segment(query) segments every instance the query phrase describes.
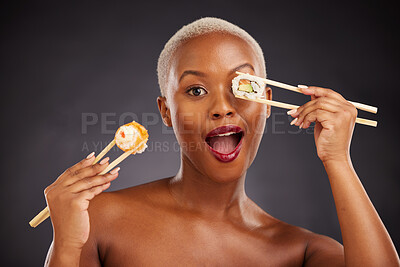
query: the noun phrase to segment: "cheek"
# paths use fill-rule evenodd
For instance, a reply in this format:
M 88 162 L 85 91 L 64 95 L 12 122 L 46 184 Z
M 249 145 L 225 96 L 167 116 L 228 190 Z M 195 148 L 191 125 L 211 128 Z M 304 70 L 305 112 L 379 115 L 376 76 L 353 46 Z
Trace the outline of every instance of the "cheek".
M 253 125 L 252 123 L 253 130 L 255 135 L 262 135 L 264 131 L 266 123 L 267 117 L 265 113 L 259 113 L 253 117 Z
M 262 104 L 258 104 L 254 103 L 258 106 L 250 108 L 247 113 L 246 111 L 246 116 L 245 120 L 247 121 L 248 128 L 246 144 L 249 158 L 248 164 L 251 165 L 257 153 L 264 131 L 267 117 L 266 113 L 267 111 L 267 106 Z
M 256 135 L 262 135 L 265 127 L 267 116 L 267 106 L 263 104 L 253 103 L 250 104 L 252 105 L 248 105 L 242 114 L 249 128 L 247 133 L 253 136 Z
M 201 112 L 201 109 L 195 108 L 195 105 L 188 103 L 183 102 L 178 105 L 175 105 L 176 108 L 171 116 L 174 129 L 176 136 L 179 140 L 185 141 L 189 141 L 189 139 L 196 139 L 201 135 L 204 123 L 205 123 L 205 114 Z

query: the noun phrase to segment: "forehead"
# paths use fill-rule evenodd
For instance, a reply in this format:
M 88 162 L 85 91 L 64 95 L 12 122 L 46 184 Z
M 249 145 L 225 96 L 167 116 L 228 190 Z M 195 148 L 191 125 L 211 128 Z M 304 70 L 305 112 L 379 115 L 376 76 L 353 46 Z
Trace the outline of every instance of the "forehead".
M 254 66 L 256 75 L 261 75 L 261 59 L 257 58 L 255 51 L 245 40 L 233 35 L 225 33 L 210 33 L 204 35 L 198 36 L 190 39 L 179 46 L 172 57 L 170 68 L 170 79 L 175 80 L 179 77 L 180 74 L 189 69 L 210 73 L 220 73 L 227 72 L 242 64 L 248 63 Z

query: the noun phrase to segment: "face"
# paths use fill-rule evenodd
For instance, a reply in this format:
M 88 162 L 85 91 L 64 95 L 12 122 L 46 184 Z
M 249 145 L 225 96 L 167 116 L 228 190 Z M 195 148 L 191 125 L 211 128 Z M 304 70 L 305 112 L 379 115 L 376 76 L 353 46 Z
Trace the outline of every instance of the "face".
M 231 90 L 232 80 L 236 75 L 235 70 L 261 76 L 261 64 L 250 45 L 242 39 L 228 34 L 213 33 L 193 38 L 181 45 L 177 50 L 171 63 L 168 79 L 168 86 L 165 96 L 158 99 L 159 108 L 165 124 L 173 127 L 177 139 L 181 147 L 181 154 L 183 163 L 190 168 L 193 173 L 199 174 L 221 183 L 235 180 L 243 176 L 255 158 L 270 110 L 266 105 L 236 98 Z M 266 88 L 266 98 L 271 100 L 271 88 Z

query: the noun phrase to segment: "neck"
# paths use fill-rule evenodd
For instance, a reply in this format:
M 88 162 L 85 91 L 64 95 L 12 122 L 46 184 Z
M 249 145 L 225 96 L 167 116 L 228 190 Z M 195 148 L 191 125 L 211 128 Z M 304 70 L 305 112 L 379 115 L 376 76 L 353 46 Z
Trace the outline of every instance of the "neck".
M 180 169 L 175 177 L 171 179 L 169 184 L 172 194 L 180 206 L 186 209 L 203 214 L 203 215 L 222 218 L 228 216 L 239 216 L 243 214 L 244 206 L 247 205 L 247 197 L 244 190 L 245 174 L 227 182 L 218 182 L 196 169 L 190 161 L 182 155 L 181 158 L 181 165 Z

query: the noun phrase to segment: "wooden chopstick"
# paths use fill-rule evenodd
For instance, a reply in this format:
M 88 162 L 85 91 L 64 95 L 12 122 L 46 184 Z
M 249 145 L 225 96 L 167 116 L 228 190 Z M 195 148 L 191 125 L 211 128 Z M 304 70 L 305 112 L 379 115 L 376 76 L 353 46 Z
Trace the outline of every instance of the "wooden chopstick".
M 99 175 L 101 175 L 105 174 L 115 167 L 130 155 L 136 152 L 143 144 L 147 142 L 147 140 L 143 140 L 142 142 L 137 145 L 134 149 L 127 151 L 120 156 L 115 160 L 107 166 L 107 168 L 102 171 Z
M 249 100 L 255 102 L 266 104 L 276 107 L 287 109 L 294 109 L 299 107 L 299 106 L 291 104 L 284 103 L 276 101 L 263 99 L 251 99 L 244 96 L 235 95 L 236 98 L 244 99 L 245 100 Z
M 298 105 L 289 104 L 275 101 L 263 99 L 251 99 L 244 96 L 235 95 L 236 98 L 238 98 L 251 101 L 269 105 L 281 108 L 290 109 L 295 109 L 299 107 Z M 356 118 L 356 123 L 357 123 L 370 126 L 377 127 L 377 121 L 370 120 L 361 118 Z
M 301 89 L 297 87 L 268 79 L 263 78 L 253 75 L 247 73 L 239 72 L 237 70 L 236 74 L 240 74 L 238 75 L 244 74 L 259 78 L 260 79 L 262 79 L 266 84 L 270 85 L 289 90 L 300 93 L 302 93 Z M 368 112 L 376 114 L 378 109 L 377 107 L 372 106 L 356 102 L 351 101 L 347 101 L 354 105 L 357 109 L 363 110 Z
M 36 227 L 46 219 L 49 217 L 49 210 L 47 205 L 46 208 L 45 208 L 29 222 L 30 226 L 34 228 Z
M 92 165 L 96 164 L 99 160 L 101 160 L 108 152 L 108 151 L 112 149 L 112 148 L 115 144 L 115 138 L 99 153 L 101 154 L 97 155 Z
M 99 175 L 104 175 L 120 163 L 130 155 L 139 149 L 147 140 L 141 142 L 136 148 L 129 151 L 127 151 L 107 166 L 107 168 L 102 171 Z M 48 207 L 47 205 L 44 209 L 29 222 L 30 226 L 34 228 L 36 227 L 50 216 Z M 100 153 L 95 159 L 92 165 L 96 164 L 99 160 L 101 160 L 115 144 L 115 139 L 113 139 Z

